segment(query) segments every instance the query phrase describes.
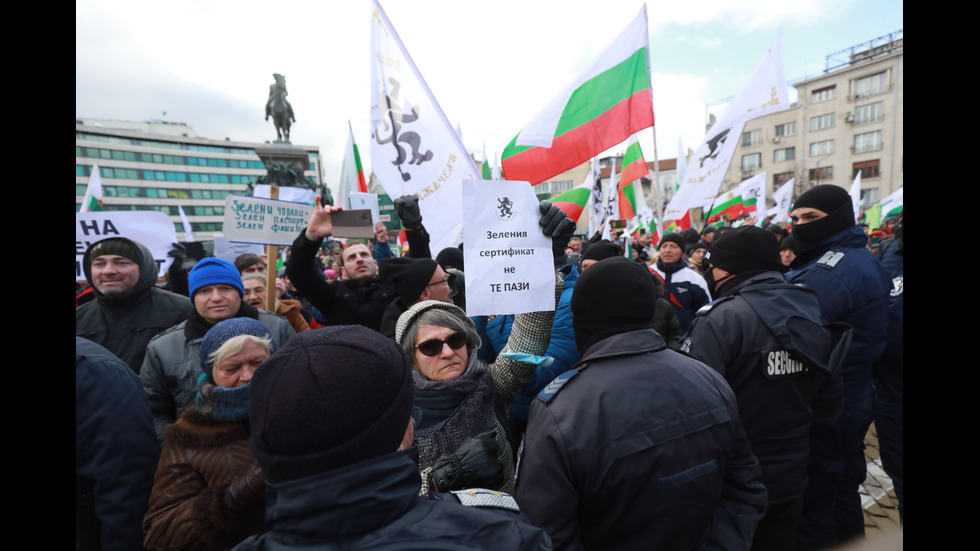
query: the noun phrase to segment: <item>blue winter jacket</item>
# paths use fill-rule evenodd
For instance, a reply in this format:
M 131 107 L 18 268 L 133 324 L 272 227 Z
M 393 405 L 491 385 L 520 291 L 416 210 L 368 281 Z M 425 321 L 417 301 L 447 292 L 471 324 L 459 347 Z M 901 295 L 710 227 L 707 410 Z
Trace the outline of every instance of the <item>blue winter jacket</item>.
M 822 316 L 829 322 L 844 322 L 854 327 L 853 338 L 842 368 L 845 404 L 857 402 L 872 397 L 872 366 L 883 353 L 887 340 L 887 324 L 891 281 L 881 264 L 866 247 L 867 237 L 860 226 L 853 226 L 810 248 L 799 251 L 785 276 L 787 282 L 801 284 L 817 292 Z

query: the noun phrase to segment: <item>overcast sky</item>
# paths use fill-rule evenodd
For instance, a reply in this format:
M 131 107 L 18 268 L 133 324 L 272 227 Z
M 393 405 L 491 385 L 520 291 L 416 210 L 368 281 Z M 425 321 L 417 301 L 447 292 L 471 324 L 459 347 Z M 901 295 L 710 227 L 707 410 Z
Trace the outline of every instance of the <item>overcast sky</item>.
M 275 139 L 274 126 L 264 120 L 264 107 L 273 73 L 284 73 L 297 120 L 290 133 L 293 144 L 320 146 L 326 181 L 336 187 L 350 119 L 365 167 L 369 171 L 369 34 L 370 0 L 169 0 L 163 3 L 125 0 L 76 0 L 76 117 L 129 120 L 161 119 L 188 123 L 202 137 L 259 142 Z M 471 150 L 496 156 L 527 122 L 628 25 L 643 4 L 638 0 L 381 0 L 381 4 L 449 120 L 461 127 L 463 143 Z M 903 29 L 903 0 L 652 0 L 647 2 L 658 157 L 676 158 L 679 136 L 687 148 L 696 148 L 704 134 L 706 105 L 734 95 L 771 45 L 782 35 L 785 76 L 791 81 L 823 72 L 827 55 Z M 653 132 L 639 136 L 648 161 L 653 159 Z

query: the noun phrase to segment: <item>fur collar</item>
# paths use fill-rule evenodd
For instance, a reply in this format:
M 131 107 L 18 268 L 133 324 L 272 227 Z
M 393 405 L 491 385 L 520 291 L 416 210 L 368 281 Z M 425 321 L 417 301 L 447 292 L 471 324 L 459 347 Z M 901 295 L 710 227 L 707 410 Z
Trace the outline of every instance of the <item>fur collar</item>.
M 164 429 L 163 438 L 165 443 L 193 449 L 206 449 L 224 446 L 236 441 L 250 438 L 250 428 L 247 421 L 235 422 L 226 422 L 218 421 L 201 413 L 194 406 L 190 406 L 181 416 L 176 423 L 168 426 Z

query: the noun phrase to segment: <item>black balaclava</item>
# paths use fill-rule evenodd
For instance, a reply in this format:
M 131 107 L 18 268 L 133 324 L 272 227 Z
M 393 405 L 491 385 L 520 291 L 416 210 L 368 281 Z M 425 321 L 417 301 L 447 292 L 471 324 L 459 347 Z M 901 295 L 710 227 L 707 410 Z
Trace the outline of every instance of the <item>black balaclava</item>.
M 855 225 L 855 220 L 851 198 L 847 191 L 837 185 L 828 184 L 815 187 L 801 195 L 792 208 L 812 208 L 825 212 L 827 216 L 818 220 L 804 224 L 793 224 L 793 234 L 800 250 L 807 249 Z
M 598 262 L 583 272 L 576 282 L 570 302 L 576 343 L 580 353 L 584 353 L 590 346 L 606 337 L 634 330 L 650 328 L 650 321 L 653 316 L 658 295 L 649 271 L 644 267 L 622 256 L 616 256 Z

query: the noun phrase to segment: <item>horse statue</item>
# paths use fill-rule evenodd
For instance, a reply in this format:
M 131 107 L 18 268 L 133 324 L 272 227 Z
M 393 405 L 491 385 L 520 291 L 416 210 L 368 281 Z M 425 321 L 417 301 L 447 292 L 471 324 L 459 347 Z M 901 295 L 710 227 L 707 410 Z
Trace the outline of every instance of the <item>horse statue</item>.
M 265 113 L 265 121 L 272 115 L 274 124 L 276 129 L 278 141 L 284 141 L 289 142 L 290 128 L 291 122 L 295 122 L 295 117 L 290 102 L 285 98 L 288 94 L 286 87 L 285 77 L 277 73 L 273 75 L 276 82 L 270 86 L 269 97 L 266 106 Z

